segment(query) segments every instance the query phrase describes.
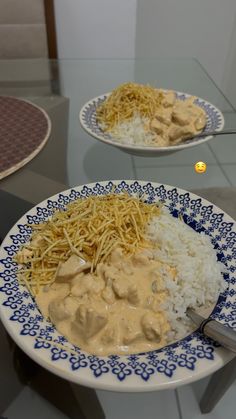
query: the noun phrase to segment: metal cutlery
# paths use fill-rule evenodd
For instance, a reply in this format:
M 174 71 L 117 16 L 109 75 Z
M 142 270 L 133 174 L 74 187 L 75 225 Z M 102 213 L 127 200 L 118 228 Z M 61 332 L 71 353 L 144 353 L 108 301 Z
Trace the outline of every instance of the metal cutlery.
M 208 131 L 199 133 L 188 138 L 186 139 L 192 139 L 205 137 L 212 136 L 225 135 L 236 134 L 236 129 L 232 129 L 234 130 L 230 130 L 214 131 Z
M 188 308 L 186 312 L 189 317 L 199 328 L 201 332 L 215 340 L 219 342 L 221 345 L 235 353 L 236 353 L 236 331 L 229 327 L 224 325 L 213 319 L 209 317 L 205 318 L 197 313 L 192 309 Z

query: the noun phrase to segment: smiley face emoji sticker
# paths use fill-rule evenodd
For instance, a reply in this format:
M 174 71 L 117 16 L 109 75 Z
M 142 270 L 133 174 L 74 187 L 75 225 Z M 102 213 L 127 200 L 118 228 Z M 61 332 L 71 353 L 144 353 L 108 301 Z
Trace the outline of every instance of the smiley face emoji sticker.
M 200 161 L 196 163 L 194 167 L 196 172 L 200 174 L 205 173 L 207 168 L 207 166 L 205 162 Z

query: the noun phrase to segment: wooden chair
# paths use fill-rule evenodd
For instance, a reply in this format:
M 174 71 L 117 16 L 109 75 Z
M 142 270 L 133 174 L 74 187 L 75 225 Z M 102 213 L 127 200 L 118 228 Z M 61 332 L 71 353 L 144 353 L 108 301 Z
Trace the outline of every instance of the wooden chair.
M 6 62 L 1 62 L 0 85 L 0 94 L 15 94 L 17 89 L 19 97 L 23 91 L 24 95 L 28 91 L 29 95 L 39 96 L 54 93 L 60 94 L 59 73 L 57 63 L 52 61 L 48 62 L 46 58 L 57 59 L 57 48 L 56 31 L 54 9 L 54 0 L 0 0 L 0 59 Z M 19 60 L 17 64 L 18 72 L 11 71 L 12 65 L 5 60 Z M 28 72 L 25 74 L 24 63 L 28 59 Z M 20 59 L 22 62 L 22 70 L 20 63 Z
M 47 57 L 53 59 L 57 58 L 57 48 L 55 22 L 54 9 L 54 0 L 0 0 L 0 59 L 46 58 Z

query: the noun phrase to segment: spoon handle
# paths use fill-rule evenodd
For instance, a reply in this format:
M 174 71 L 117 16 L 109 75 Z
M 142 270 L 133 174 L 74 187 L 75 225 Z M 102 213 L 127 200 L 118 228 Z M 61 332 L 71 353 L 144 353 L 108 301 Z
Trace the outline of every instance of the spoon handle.
M 221 345 L 235 353 L 236 353 L 236 332 L 231 328 L 220 323 L 213 319 L 209 318 L 206 319 L 191 309 L 189 307 L 187 310 L 187 314 L 195 324 L 199 327 L 201 332 L 215 340 L 219 342 Z

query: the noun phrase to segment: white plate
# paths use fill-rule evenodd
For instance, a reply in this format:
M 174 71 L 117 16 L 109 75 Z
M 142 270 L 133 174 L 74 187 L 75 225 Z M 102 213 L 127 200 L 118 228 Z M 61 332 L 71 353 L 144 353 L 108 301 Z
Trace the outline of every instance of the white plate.
M 51 323 L 44 319 L 38 309 L 34 300 L 25 287 L 18 283 L 16 275 L 17 265 L 13 259 L 20 246 L 29 240 L 31 231 L 30 225 L 38 223 L 49 218 L 55 208 L 62 208 L 69 202 L 79 197 L 87 197 L 91 195 L 99 195 L 111 192 L 114 185 L 116 193 L 127 191 L 132 194 L 145 193 L 148 202 L 161 201 L 169 208 L 170 213 L 174 216 L 181 214 L 185 222 L 198 232 L 202 231 L 211 237 L 213 245 L 217 248 L 218 258 L 225 264 L 227 271 L 225 278 L 228 284 L 227 290 L 219 296 L 219 299 L 212 313 L 212 317 L 236 330 L 236 223 L 220 209 L 201 198 L 193 194 L 171 186 L 148 182 L 122 180 L 124 181 L 108 181 L 79 186 L 56 195 L 44 201 L 32 209 L 21 218 L 11 230 L 2 243 L 0 251 L 0 311 L 1 319 L 8 332 L 15 341 L 31 358 L 50 371 L 70 381 L 91 387 L 116 391 L 148 391 L 173 388 L 199 379 L 217 370 L 232 358 L 231 353 L 197 331 L 183 339 L 160 350 L 139 354 L 123 356 L 116 355 L 103 357 L 90 355 L 67 342 L 65 338 L 58 333 Z
M 145 146 L 126 144 L 120 142 L 110 134 L 104 132 L 97 123 L 96 114 L 96 108 L 112 93 L 107 93 L 92 99 L 83 106 L 80 112 L 79 117 L 80 122 L 83 129 L 96 139 L 113 146 L 117 147 L 125 152 L 139 156 L 152 157 L 170 154 L 181 150 L 199 145 L 213 138 L 213 136 L 201 137 L 194 140 L 187 140 L 177 145 L 165 147 Z M 203 131 L 204 135 L 209 131 L 221 131 L 224 126 L 224 118 L 222 112 L 212 104 L 201 98 L 196 97 L 194 103 L 201 107 L 206 112 L 207 120 L 207 124 Z M 179 100 L 185 100 L 192 96 L 189 94 L 175 91 L 176 95 Z

